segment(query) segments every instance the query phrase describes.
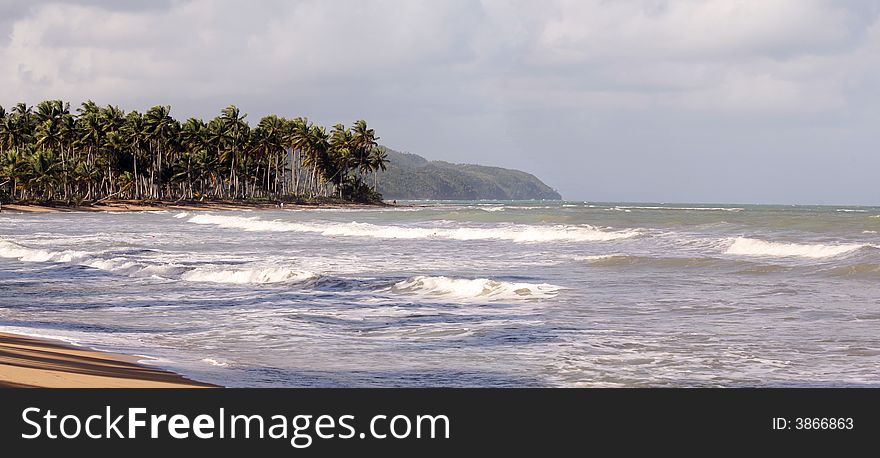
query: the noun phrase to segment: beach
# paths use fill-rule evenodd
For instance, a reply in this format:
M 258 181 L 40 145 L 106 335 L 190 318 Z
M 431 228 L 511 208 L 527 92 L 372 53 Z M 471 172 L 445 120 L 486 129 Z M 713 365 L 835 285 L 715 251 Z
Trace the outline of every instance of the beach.
M 213 385 L 193 381 L 174 373 L 142 365 L 132 356 L 102 352 L 75 347 L 58 342 L 5 333 L 0 333 L 0 388 L 186 388 L 209 387 Z
M 876 335 L 880 289 L 880 207 L 632 203 L 561 201 L 408 201 L 398 206 L 331 208 L 317 206 L 206 211 L 158 208 L 149 211 L 17 213 L 0 214 L 0 332 L 51 337 L 87 346 L 151 359 L 149 364 L 200 381 L 228 387 L 443 387 L 877 386 L 880 349 Z
M 132 212 L 169 210 L 180 211 L 220 211 L 266 209 L 308 209 L 321 208 L 325 209 L 340 208 L 365 208 L 380 207 L 387 204 L 367 204 L 350 202 L 334 203 L 309 203 L 263 202 L 219 201 L 187 201 L 183 202 L 167 201 L 114 200 L 95 203 L 91 205 L 79 205 L 29 204 L 17 203 L 0 205 L 0 212 L 29 213 L 90 212 Z

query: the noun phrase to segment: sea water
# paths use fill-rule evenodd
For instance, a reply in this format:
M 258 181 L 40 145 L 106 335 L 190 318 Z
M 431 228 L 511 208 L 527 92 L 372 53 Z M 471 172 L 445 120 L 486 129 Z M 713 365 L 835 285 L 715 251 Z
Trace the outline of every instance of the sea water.
M 141 355 L 147 362 L 203 381 L 236 386 L 878 386 L 880 378 L 880 208 L 784 206 L 481 201 L 477 202 L 408 202 L 406 206 L 383 208 L 185 212 L 0 214 L 0 331 L 60 338 L 86 346 Z

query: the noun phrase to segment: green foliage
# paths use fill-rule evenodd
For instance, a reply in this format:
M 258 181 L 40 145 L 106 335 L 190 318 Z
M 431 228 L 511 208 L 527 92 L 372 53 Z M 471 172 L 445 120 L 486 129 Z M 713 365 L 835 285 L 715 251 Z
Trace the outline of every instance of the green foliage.
M 495 167 L 465 164 L 455 164 L 439 161 L 429 161 L 417 155 L 385 149 L 390 165 L 379 184 L 378 189 L 386 199 L 477 200 L 481 199 L 500 200 L 557 200 L 562 198 L 559 194 L 533 175 L 520 171 Z
M 208 121 L 192 118 L 181 124 L 171 116 L 171 106 L 154 106 L 142 114 L 136 110 L 127 114 L 116 106 L 101 107 L 92 101 L 86 101 L 72 114 L 69 104 L 58 100 L 42 101 L 34 108 L 20 102 L 8 112 L 0 106 L 0 194 L 14 200 L 56 200 L 77 201 L 113 198 L 142 199 L 285 199 L 296 196 L 312 199 L 332 196 L 368 201 L 381 199 L 362 179 L 370 174 L 378 182 L 378 173 L 385 170 L 387 159 L 377 147 L 375 132 L 362 120 L 355 121 L 350 129 L 338 123 L 330 133 L 304 118 L 287 119 L 273 115 L 266 116 L 252 129 L 246 120 L 246 115 L 233 105 L 223 108 L 218 116 Z

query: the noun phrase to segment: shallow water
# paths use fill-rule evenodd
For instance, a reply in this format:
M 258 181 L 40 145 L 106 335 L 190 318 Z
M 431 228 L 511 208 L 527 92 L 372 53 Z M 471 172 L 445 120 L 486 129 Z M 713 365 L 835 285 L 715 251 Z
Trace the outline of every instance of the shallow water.
M 205 381 L 236 386 L 877 386 L 880 375 L 880 208 L 556 202 L 418 202 L 412 208 L 185 213 L 176 212 L 110 213 L 0 214 L 0 330 L 59 337 L 94 347 L 150 356 L 153 363 Z

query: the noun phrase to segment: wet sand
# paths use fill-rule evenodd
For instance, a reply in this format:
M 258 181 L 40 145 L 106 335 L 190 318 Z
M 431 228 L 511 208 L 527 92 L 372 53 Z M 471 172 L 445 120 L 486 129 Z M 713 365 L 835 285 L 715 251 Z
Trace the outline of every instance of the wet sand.
M 67 345 L 58 342 L 11 334 L 0 333 L 0 388 L 24 388 L 29 387 L 52 388 L 185 388 L 214 387 L 214 385 L 193 381 L 174 373 L 138 364 L 136 359 L 130 356 L 96 351 Z

